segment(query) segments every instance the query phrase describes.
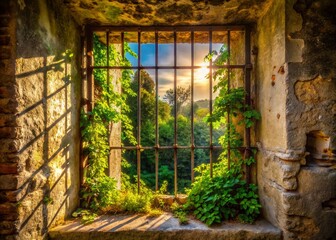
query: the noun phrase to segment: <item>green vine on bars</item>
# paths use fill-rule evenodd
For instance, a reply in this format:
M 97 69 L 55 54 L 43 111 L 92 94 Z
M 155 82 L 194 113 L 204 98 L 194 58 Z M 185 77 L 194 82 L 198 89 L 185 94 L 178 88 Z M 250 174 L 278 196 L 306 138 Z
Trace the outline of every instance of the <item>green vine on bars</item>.
M 88 158 L 88 165 L 85 170 L 84 175 L 85 182 L 81 190 L 81 196 L 83 207 L 91 209 L 95 211 L 115 203 L 118 198 L 118 192 L 116 188 L 116 180 L 106 175 L 106 171 L 108 167 L 108 157 L 110 152 L 109 141 L 109 127 L 115 123 L 123 122 L 123 138 L 127 138 L 131 143 L 137 143 L 132 134 L 132 124 L 126 113 L 130 110 L 126 102 L 127 97 L 135 94 L 130 88 L 133 72 L 130 70 L 123 70 L 119 78 L 113 82 L 113 77 L 108 78 L 107 70 L 101 69 L 95 69 L 93 73 L 96 87 L 95 94 L 97 99 L 91 112 L 82 112 L 81 117 L 81 122 L 83 145 L 83 152 Z M 93 35 L 93 39 L 94 49 L 93 53 L 96 66 L 107 66 L 107 50 L 106 45 L 102 43 L 97 35 Z M 112 66 L 118 65 L 123 66 L 130 66 L 130 62 L 120 54 L 114 46 L 110 44 L 109 49 L 109 64 Z M 124 52 L 136 56 L 127 44 L 124 44 Z M 122 92 L 116 88 L 117 84 L 122 87 Z
M 243 222 L 252 223 L 260 213 L 261 206 L 258 201 L 257 186 L 253 184 L 248 184 L 244 179 L 242 170 L 244 165 L 250 165 L 255 162 L 254 157 L 245 158 L 240 151 L 235 148 L 244 146 L 242 137 L 236 128 L 236 124 L 233 124 L 234 120 L 247 128 L 251 128 L 256 120 L 260 120 L 260 113 L 245 103 L 245 97 L 246 93 L 243 87 L 228 87 L 229 73 L 231 79 L 234 79 L 234 74 L 226 69 L 219 69 L 213 73 L 213 78 L 216 83 L 213 90 L 219 93 L 214 103 L 214 108 L 212 116 L 207 116 L 206 120 L 215 127 L 226 125 L 226 133 L 218 140 L 224 149 L 220 156 L 220 162 L 213 164 L 213 175 L 211 178 L 210 168 L 210 164 L 203 164 L 196 168 L 195 170 L 198 175 L 188 193 L 188 201 L 185 209 L 191 212 L 200 220 L 209 225 L 230 219 L 237 219 Z M 229 56 L 226 48 L 223 46 L 219 53 L 213 52 L 206 56 L 205 60 L 210 60 L 217 56 L 213 63 L 219 66 L 227 63 Z M 228 165 L 227 154 L 229 143 L 231 148 L 231 164 L 229 169 Z M 226 120 L 230 118 L 230 123 Z

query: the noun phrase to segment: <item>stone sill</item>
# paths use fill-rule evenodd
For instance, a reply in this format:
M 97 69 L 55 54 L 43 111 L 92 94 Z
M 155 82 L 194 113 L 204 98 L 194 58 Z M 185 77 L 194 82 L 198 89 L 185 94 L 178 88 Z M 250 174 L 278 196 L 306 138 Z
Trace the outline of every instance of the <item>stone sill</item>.
M 232 239 L 254 239 L 273 240 L 282 239 L 282 235 L 280 230 L 276 228 L 265 220 L 260 220 L 253 224 L 245 224 L 229 222 L 213 227 L 209 227 L 197 220 L 191 219 L 188 224 L 184 225 L 179 224 L 179 221 L 170 213 L 165 213 L 156 217 L 150 217 L 147 215 L 104 215 L 97 218 L 93 223 L 86 225 L 81 224 L 80 220 L 69 221 L 64 225 L 53 228 L 49 232 L 49 239 L 66 240 L 64 239 L 79 240 L 87 240 L 91 239 L 100 240 L 100 239 L 107 240 L 174 240 L 209 240 Z

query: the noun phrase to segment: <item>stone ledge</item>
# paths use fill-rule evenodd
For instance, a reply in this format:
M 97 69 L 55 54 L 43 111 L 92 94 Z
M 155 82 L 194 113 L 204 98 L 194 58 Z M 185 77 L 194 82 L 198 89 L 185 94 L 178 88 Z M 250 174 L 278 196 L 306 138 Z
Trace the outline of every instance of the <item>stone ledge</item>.
M 196 220 L 190 220 L 188 225 L 180 225 L 177 219 L 169 213 L 165 213 L 157 217 L 150 217 L 146 215 L 121 215 L 109 216 L 107 215 L 101 216 L 91 224 L 85 225 L 81 224 L 79 220 L 72 221 L 62 226 L 59 226 L 49 231 L 49 240 L 55 239 L 60 240 L 64 239 L 81 240 L 87 240 L 91 239 L 100 240 L 100 239 L 107 240 L 111 239 L 116 240 L 141 240 L 145 239 L 158 240 L 204 240 L 233 239 L 254 239 L 273 240 L 282 239 L 281 231 L 264 220 L 257 221 L 255 224 L 227 223 L 213 227 L 209 227 L 202 223 Z

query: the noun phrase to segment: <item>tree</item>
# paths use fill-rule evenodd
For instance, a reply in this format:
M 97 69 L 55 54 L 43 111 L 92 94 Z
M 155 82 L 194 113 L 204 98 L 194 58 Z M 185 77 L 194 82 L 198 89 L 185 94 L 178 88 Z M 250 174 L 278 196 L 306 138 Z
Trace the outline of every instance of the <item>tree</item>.
M 191 88 L 190 86 L 186 88 L 182 87 L 183 86 L 178 86 L 176 90 L 176 95 L 177 101 L 176 105 L 177 113 L 178 115 L 180 113 L 181 107 L 186 101 L 190 100 L 191 92 Z M 163 100 L 167 102 L 170 106 L 174 106 L 174 100 L 175 98 L 173 89 L 168 89 L 170 90 L 167 90 L 165 95 L 163 96 Z

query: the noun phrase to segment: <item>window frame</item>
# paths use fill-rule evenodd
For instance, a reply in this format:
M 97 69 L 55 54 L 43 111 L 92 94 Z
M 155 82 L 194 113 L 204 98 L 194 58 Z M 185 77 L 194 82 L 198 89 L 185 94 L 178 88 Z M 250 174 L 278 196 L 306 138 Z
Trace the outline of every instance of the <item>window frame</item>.
M 116 149 L 125 150 L 136 150 L 137 162 L 137 180 L 138 192 L 142 191 L 140 182 L 141 174 L 141 150 L 155 150 L 155 190 L 159 189 L 158 169 L 159 161 L 159 150 L 166 149 L 170 149 L 174 151 L 174 191 L 175 197 L 178 193 L 177 149 L 190 149 L 191 153 L 191 181 L 194 182 L 195 153 L 195 149 L 209 149 L 210 165 L 210 172 L 212 177 L 213 155 L 214 149 L 222 149 L 222 146 L 213 146 L 213 127 L 210 122 L 210 137 L 208 146 L 196 146 L 194 136 L 194 114 L 191 114 L 191 126 L 190 146 L 179 146 L 177 143 L 177 107 L 176 109 L 177 97 L 176 91 L 177 87 L 177 80 L 176 73 L 178 69 L 191 69 L 191 103 L 195 102 L 194 101 L 194 70 L 202 67 L 194 65 L 194 46 L 195 42 L 194 35 L 195 32 L 209 32 L 209 52 L 212 52 L 212 33 L 215 31 L 227 31 L 228 52 L 230 57 L 230 31 L 244 31 L 245 35 L 245 60 L 244 64 L 235 65 L 231 65 L 229 60 L 227 65 L 217 66 L 213 65 L 211 60 L 209 66 L 209 114 L 212 115 L 212 103 L 213 99 L 212 94 L 213 87 L 212 74 L 213 69 L 223 68 L 228 69 L 243 69 L 244 73 L 244 88 L 247 94 L 246 95 L 245 103 L 251 105 L 251 71 L 252 67 L 251 62 L 250 32 L 250 27 L 246 25 L 214 25 L 210 26 L 86 26 L 83 55 L 85 56 L 83 60 L 84 78 L 87 82 L 87 89 L 83 90 L 84 105 L 86 105 L 86 111 L 92 111 L 94 104 L 94 91 L 95 87 L 94 83 L 93 74 L 93 69 L 133 69 L 138 70 L 138 90 L 137 94 L 138 98 L 137 113 L 138 118 L 137 125 L 137 134 L 136 138 L 137 142 L 137 146 L 110 146 L 110 150 Z M 141 146 L 141 83 L 140 85 L 141 78 L 140 74 L 142 69 L 155 69 L 155 85 L 158 86 L 158 69 L 174 69 L 174 142 L 173 146 L 159 146 L 159 140 L 158 107 L 158 87 L 156 87 L 155 114 L 155 146 Z M 138 32 L 138 62 L 137 66 L 126 67 L 118 66 L 94 66 L 93 55 L 93 36 L 94 32 L 106 32 L 107 55 L 108 60 L 109 32 L 120 32 L 122 48 L 123 50 L 124 36 L 125 32 Z M 174 66 L 158 66 L 158 32 L 173 32 L 174 36 Z M 141 66 L 141 32 L 155 32 L 155 66 Z M 177 32 L 190 32 L 191 36 L 191 66 L 177 66 Z M 240 148 L 241 151 L 245 151 L 246 158 L 251 154 L 251 133 L 249 128 L 245 128 L 244 133 L 244 147 Z M 247 183 L 251 181 L 249 166 L 246 166 L 246 177 Z M 228 145 L 228 166 L 230 166 L 230 150 L 233 148 Z M 87 164 L 82 158 L 81 173 Z M 194 113 L 194 106 L 191 104 L 191 113 Z M 228 127 L 230 123 L 230 119 L 228 117 Z M 122 50 L 122 58 L 124 54 Z

